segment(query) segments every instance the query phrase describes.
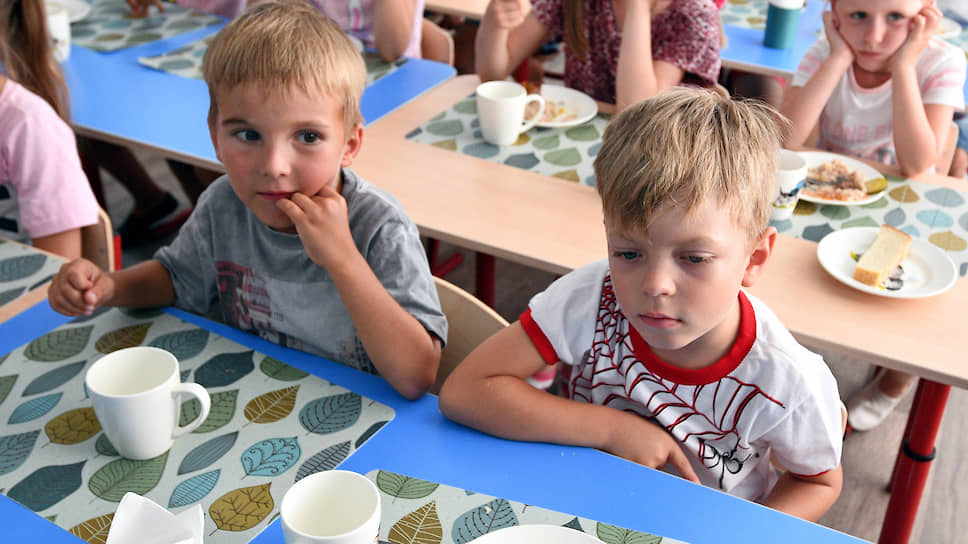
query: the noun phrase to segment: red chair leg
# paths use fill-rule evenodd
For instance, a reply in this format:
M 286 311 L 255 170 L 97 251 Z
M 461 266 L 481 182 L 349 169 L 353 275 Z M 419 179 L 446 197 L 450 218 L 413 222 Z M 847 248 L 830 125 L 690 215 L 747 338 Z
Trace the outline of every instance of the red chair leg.
M 429 239 L 428 260 L 430 264 L 431 272 L 434 276 L 443 277 L 451 272 L 464 261 L 462 253 L 455 253 L 442 262 L 439 262 L 439 240 L 431 238 Z
M 495 260 L 494 256 L 478 252 L 476 254 L 476 275 L 475 279 L 476 293 L 477 298 L 492 308 L 494 307 L 495 287 Z

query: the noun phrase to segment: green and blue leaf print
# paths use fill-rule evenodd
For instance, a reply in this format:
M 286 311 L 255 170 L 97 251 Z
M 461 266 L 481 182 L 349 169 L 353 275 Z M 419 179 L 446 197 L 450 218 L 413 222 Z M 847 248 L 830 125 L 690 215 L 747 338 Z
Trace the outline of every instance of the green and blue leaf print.
M 13 387 L 18 378 L 18 375 L 8 375 L 6 376 L 0 376 L 0 404 L 3 404 Z
M 27 385 L 22 393 L 24 397 L 52 390 L 62 385 L 76 376 L 84 367 L 87 361 L 79 361 L 77 362 L 62 366 L 41 375 L 34 379 L 31 383 Z
M 311 474 L 322 471 L 331 470 L 340 464 L 349 455 L 351 450 L 349 441 L 346 441 L 333 445 L 315 454 L 303 463 L 297 471 L 295 482 Z
M 596 530 L 597 537 L 607 544 L 661 544 L 662 537 L 637 531 L 635 531 L 603 523 L 598 523 Z
M 354 445 L 357 449 L 385 425 L 389 421 L 379 421 L 374 423 L 359 437 Z
M 198 368 L 195 372 L 195 382 L 207 388 L 219 387 L 229 385 L 239 380 L 254 370 L 253 350 L 239 353 L 223 353 L 212 358 Z
M 36 470 L 15 485 L 7 492 L 7 496 L 34 511 L 39 512 L 48 508 L 76 491 L 81 485 L 82 481 L 81 472 L 86 460 L 66 465 L 49 465 Z
M 301 455 L 301 448 L 296 437 L 288 438 L 275 438 L 264 440 L 248 448 L 241 456 L 241 461 L 246 475 L 257 476 L 276 476 L 286 471 L 298 461 Z
M 169 451 L 151 459 L 140 461 L 122 458 L 112 461 L 101 468 L 91 476 L 88 482 L 88 487 L 93 495 L 110 502 L 119 502 L 125 493 L 130 492 L 143 495 L 154 489 L 160 480 L 167 462 Z
M 464 544 L 489 532 L 502 528 L 519 525 L 518 518 L 508 501 L 503 499 L 496 499 L 486 504 L 471 510 L 461 515 L 454 523 L 452 531 L 452 538 L 456 544 Z
M 64 394 L 59 392 L 28 400 L 17 406 L 8 418 L 7 423 L 12 425 L 34 420 L 41 417 L 46 414 L 56 406 Z
M 347 428 L 356 423 L 360 416 L 362 408 L 361 397 L 355 393 L 346 393 L 319 398 L 309 402 L 300 410 L 299 421 L 306 430 L 312 433 L 321 434 L 333 433 Z
M 28 290 L 26 286 L 19 286 L 21 287 L 16 287 L 2 291 L 0 291 L 0 306 L 4 305 L 13 300 L 19 297 Z
M 203 329 L 194 329 L 190 330 L 174 332 L 160 336 L 151 341 L 148 345 L 166 350 L 172 353 L 179 362 L 185 361 L 194 357 L 203 351 L 208 341 L 210 333 Z
M 238 438 L 239 432 L 237 431 L 213 438 L 191 450 L 183 459 L 178 469 L 179 475 L 199 470 L 209 466 L 227 453 L 234 445 Z
M 40 271 L 43 267 L 47 259 L 46 255 L 39 253 L 7 258 L 0 261 L 0 281 L 5 282 L 20 280 L 28 277 Z
M 168 503 L 168 508 L 174 508 L 184 506 L 198 501 L 205 497 L 216 486 L 222 469 L 217 469 L 190 478 L 178 484 L 171 494 Z
M 77 355 L 86 347 L 94 327 L 88 324 L 88 326 L 57 329 L 29 343 L 23 353 L 26 358 L 38 362 L 55 362 L 64 360 Z
M 39 430 L 33 430 L 27 432 L 0 437 L 0 475 L 6 474 L 15 470 L 21 466 L 33 450 L 36 440 L 40 432 Z
M 224 426 L 232 419 L 235 413 L 236 403 L 239 389 L 228 390 L 210 394 L 210 409 L 207 419 L 192 432 L 199 434 L 211 432 Z M 201 405 L 197 399 L 193 398 L 182 403 L 179 425 L 185 425 L 193 421 L 200 415 Z
M 297 381 L 306 377 L 308 373 L 287 364 L 283 362 L 267 356 L 263 358 L 259 366 L 260 370 L 267 376 L 274 379 L 282 381 Z

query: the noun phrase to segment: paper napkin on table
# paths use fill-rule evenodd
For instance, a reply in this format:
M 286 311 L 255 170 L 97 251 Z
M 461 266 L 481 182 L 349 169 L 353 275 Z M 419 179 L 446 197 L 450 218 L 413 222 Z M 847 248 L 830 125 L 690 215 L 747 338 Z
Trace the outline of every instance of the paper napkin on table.
M 203 532 L 204 524 L 202 507 L 198 504 L 176 515 L 151 500 L 128 491 L 122 498 L 114 515 L 106 542 L 106 544 L 203 544 Z

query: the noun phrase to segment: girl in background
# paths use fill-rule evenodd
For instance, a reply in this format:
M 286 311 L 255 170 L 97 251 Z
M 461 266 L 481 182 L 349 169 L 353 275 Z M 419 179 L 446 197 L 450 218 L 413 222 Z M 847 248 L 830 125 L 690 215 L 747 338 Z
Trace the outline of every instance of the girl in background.
M 504 79 L 519 65 L 553 37 L 563 36 L 566 45 L 564 83 L 600 101 L 614 103 L 620 108 L 652 96 L 665 89 L 684 82 L 713 87 L 719 75 L 720 26 L 716 7 L 712 0 L 617 0 L 611 1 L 561 0 L 533 0 L 533 9 L 528 0 L 490 0 L 475 41 L 476 69 L 483 81 Z
M 942 155 L 946 137 L 951 129 L 954 110 L 963 108 L 963 88 L 966 72 L 965 56 L 962 51 L 936 37 L 940 26 L 941 14 L 932 0 L 831 0 L 831 10 L 823 14 L 826 37 L 817 41 L 805 55 L 784 98 L 781 112 L 792 121 L 792 129 L 785 143 L 788 148 L 814 147 L 892 165 L 901 175 L 910 176 L 932 170 Z M 894 370 L 882 370 L 873 381 L 848 399 L 849 423 L 853 429 L 863 431 L 880 425 L 914 383 L 916 377 Z
M 73 132 L 67 123 L 69 112 L 66 85 L 51 51 L 44 2 L 33 0 L 8 0 L 0 3 L 0 62 L 4 70 L 0 78 L 0 237 L 31 243 L 36 247 L 71 259 L 81 256 L 81 227 L 95 224 L 98 219 L 98 205 L 82 169 Z

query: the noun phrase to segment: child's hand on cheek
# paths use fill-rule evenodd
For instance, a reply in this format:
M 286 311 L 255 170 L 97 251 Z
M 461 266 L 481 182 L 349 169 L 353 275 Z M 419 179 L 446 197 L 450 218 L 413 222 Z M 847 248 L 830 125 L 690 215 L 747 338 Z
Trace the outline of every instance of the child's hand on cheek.
M 830 57 L 843 57 L 851 62 L 855 59 L 853 51 L 842 35 L 839 30 L 839 23 L 835 14 L 831 11 L 825 11 L 822 15 L 826 35 L 830 48 Z
M 349 227 L 346 203 L 342 196 L 329 186 L 324 186 L 317 194 L 311 197 L 301 193 L 294 193 L 291 198 L 279 200 L 276 204 L 292 221 L 309 257 L 317 264 L 329 270 L 331 266 L 339 262 L 352 252 L 357 252 Z
M 909 25 L 909 32 L 906 40 L 894 55 L 891 62 L 891 71 L 895 72 L 898 70 L 907 68 L 914 69 L 917 61 L 930 39 L 939 33 L 942 16 L 941 12 L 930 2 L 923 7 L 916 15 L 911 18 Z

